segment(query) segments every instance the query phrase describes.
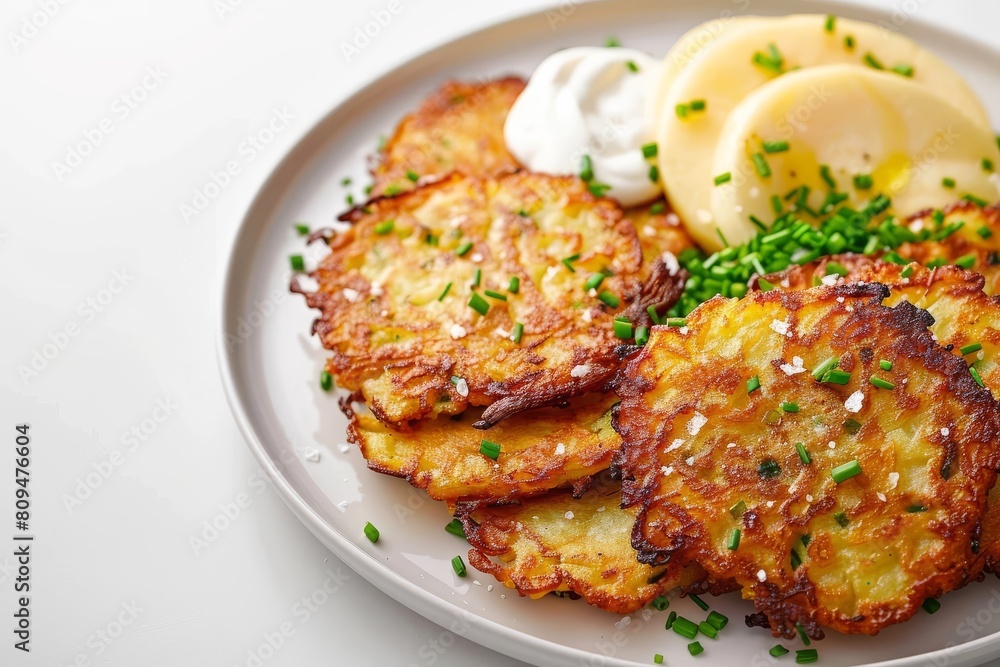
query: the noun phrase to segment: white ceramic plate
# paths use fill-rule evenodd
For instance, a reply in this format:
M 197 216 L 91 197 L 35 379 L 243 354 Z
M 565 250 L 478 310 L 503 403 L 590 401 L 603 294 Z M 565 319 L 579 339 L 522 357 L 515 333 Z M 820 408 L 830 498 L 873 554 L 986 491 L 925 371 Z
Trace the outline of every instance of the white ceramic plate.
M 655 652 L 666 655 L 671 666 L 717 664 L 751 666 L 794 663 L 794 654 L 775 660 L 766 651 L 777 642 L 764 631 L 744 628 L 743 619 L 753 608 L 733 594 L 710 602 L 733 620 L 718 641 L 704 639 L 706 654 L 692 659 L 685 649 L 687 641 L 663 628 L 666 612 L 642 611 L 626 619 L 587 607 L 583 602 L 548 597 L 532 601 L 492 584 L 492 577 L 472 571 L 467 579 L 456 578 L 448 561 L 456 554 L 465 554 L 468 545 L 442 530 L 450 518 L 445 509 L 401 481 L 369 472 L 357 450 L 345 448 L 345 421 L 333 395 L 320 392 L 317 378 L 325 355 L 309 330 L 313 315 L 298 296 L 288 295 L 288 255 L 304 252 L 291 224 L 299 219 L 319 228 L 341 213 L 348 189 L 360 198 L 366 157 L 373 152 L 378 136 L 389 132 L 404 114 L 449 77 L 473 80 L 513 73 L 527 76 L 548 53 L 564 47 L 602 43 L 611 33 L 628 45 L 662 56 L 681 33 L 701 22 L 737 14 L 745 7 L 756 14 L 782 14 L 805 11 L 846 14 L 906 32 L 957 68 L 981 94 L 996 120 L 1000 119 L 1000 55 L 899 13 L 894 16 L 820 2 L 804 4 L 790 0 L 618 0 L 594 3 L 563 2 L 554 10 L 525 16 L 452 42 L 404 65 L 357 92 L 310 130 L 275 170 L 250 207 L 232 247 L 223 295 L 219 354 L 222 375 L 233 412 L 250 447 L 290 507 L 319 539 L 356 571 L 397 600 L 456 633 L 517 658 L 540 665 L 650 665 Z M 817 643 L 823 665 L 973 665 L 1000 654 L 1000 581 L 992 578 L 945 597 L 941 611 L 932 617 L 925 613 L 874 638 L 833 636 Z M 675 600 L 670 608 L 692 618 L 704 616 L 690 600 Z M 366 520 L 380 528 L 382 539 L 373 546 L 361 532 Z M 317 243 L 305 253 L 313 266 L 323 249 Z M 346 175 L 354 179 L 352 189 L 340 185 Z M 803 648 L 797 641 L 785 642 L 789 649 Z

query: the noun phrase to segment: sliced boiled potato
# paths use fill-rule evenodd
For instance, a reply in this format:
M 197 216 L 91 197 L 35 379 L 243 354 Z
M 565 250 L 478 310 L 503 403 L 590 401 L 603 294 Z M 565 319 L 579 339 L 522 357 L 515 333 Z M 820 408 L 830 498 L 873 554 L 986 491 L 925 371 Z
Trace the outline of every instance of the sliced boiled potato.
M 733 22 L 691 58 L 681 58 L 681 66 L 665 66 L 665 76 L 671 79 L 668 92 L 663 96 L 659 113 L 658 137 L 660 174 L 669 199 L 697 241 L 710 251 L 721 247 L 709 202 L 714 186 L 714 151 L 728 116 L 748 94 L 791 70 L 833 64 L 852 64 L 869 71 L 875 63 L 889 70 L 895 67 L 910 74 L 912 81 L 928 88 L 957 107 L 985 130 L 989 129 L 989 118 L 982 104 L 966 82 L 946 63 L 908 38 L 873 24 L 837 18 L 831 31 L 827 31 L 825 15 L 798 15 Z M 697 100 L 704 100 L 705 108 L 679 117 L 676 107 Z M 699 38 L 698 27 L 682 39 L 688 43 L 677 47 L 689 51 Z M 758 52 L 762 61 L 774 63 L 771 67 L 754 62 Z M 850 48 L 844 42 L 850 36 L 854 47 Z M 817 97 L 823 94 L 823 88 L 815 90 Z M 733 243 L 746 238 L 727 239 Z M 907 76 L 893 74 L 903 80 Z
M 775 217 L 772 200 L 777 195 L 786 208 L 785 195 L 801 185 L 810 187 L 809 208 L 819 211 L 834 181 L 837 191 L 849 196 L 844 203 L 859 209 L 879 193 L 890 198 L 895 213 L 906 216 L 928 208 L 941 208 L 967 193 L 992 202 L 1000 196 L 993 166 L 1000 163 L 1000 154 L 993 134 L 933 90 L 898 75 L 846 65 L 830 65 L 788 73 L 749 94 L 725 122 L 716 148 L 712 174 L 731 174 L 731 181 L 711 188 L 711 208 L 715 223 L 730 242 L 744 242 L 756 233 L 750 215 L 768 222 Z M 787 151 L 767 153 L 768 142 L 787 141 Z M 853 180 L 857 175 L 870 176 L 872 185 L 859 188 Z

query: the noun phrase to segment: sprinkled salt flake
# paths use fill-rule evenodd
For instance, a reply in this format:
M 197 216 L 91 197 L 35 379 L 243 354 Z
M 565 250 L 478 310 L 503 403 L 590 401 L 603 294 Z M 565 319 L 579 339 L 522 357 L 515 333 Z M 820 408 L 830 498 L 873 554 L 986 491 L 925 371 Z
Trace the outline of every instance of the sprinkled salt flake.
M 779 367 L 786 375 L 791 376 L 801 373 L 806 372 L 807 369 L 803 365 L 804 363 L 802 357 L 794 356 L 791 364 L 784 363 Z
M 384 294 L 384 290 L 383 286 L 379 283 L 372 283 L 370 292 L 372 296 L 380 296 Z
M 948 427 L 943 427 L 940 432 L 941 432 L 941 435 L 946 437 L 950 435 L 950 431 Z
M 591 368 L 589 364 L 575 365 L 571 371 L 571 376 L 575 378 L 581 378 L 585 376 L 590 372 Z
M 343 513 L 346 512 L 347 507 L 349 506 L 349 502 L 347 501 L 342 501 L 336 504 L 337 509 Z
M 596 297 L 597 295 L 597 290 L 595 289 L 590 289 L 588 293 L 589 296 L 592 297 Z
M 699 209 L 696 211 L 696 215 L 699 221 L 704 224 L 709 224 L 713 222 L 713 217 L 710 211 L 703 209 Z
M 759 197 L 760 193 L 760 192 L 759 188 L 754 186 L 749 190 L 749 194 L 751 198 L 755 198 Z
M 765 570 L 762 569 L 757 572 L 757 576 L 758 580 L 762 583 L 766 581 L 767 577 Z
M 805 497 L 806 502 L 811 503 L 814 501 L 814 497 L 810 494 L 807 494 Z
M 666 220 L 670 225 L 675 225 L 680 223 L 680 218 L 675 212 L 671 212 L 666 215 Z
M 888 475 L 888 490 L 892 490 L 895 489 L 898 483 L 900 476 L 898 472 L 890 472 Z
M 880 501 L 885 502 L 886 502 L 886 497 L 884 493 L 880 492 L 876 492 L 876 495 Z
M 564 515 L 565 518 L 569 520 L 573 519 L 575 515 L 572 511 L 567 511 Z
M 585 310 L 582 311 L 581 317 L 584 321 L 589 323 L 592 321 L 592 317 L 591 313 L 589 309 Z
M 467 381 L 463 378 L 460 378 L 456 384 L 456 391 L 460 396 L 467 397 L 469 394 L 469 389 Z
M 598 508 L 597 508 L 596 512 L 601 513 L 599 512 L 604 512 L 606 509 L 607 508 L 603 505 Z
M 645 225 L 643 228 L 643 233 L 647 236 L 654 236 L 656 235 L 656 231 L 653 227 L 649 225 Z
M 546 269 L 546 273 L 543 280 L 548 281 L 557 274 L 559 270 L 557 266 L 551 266 Z
M 467 335 L 466 329 L 462 326 L 456 323 L 450 327 L 450 336 L 455 340 L 463 338 Z
M 790 288 L 790 282 L 789 278 L 785 277 L 780 281 L 780 285 L 784 288 Z
M 342 453 L 347 453 L 350 449 L 349 445 L 346 443 L 341 443 L 337 445 L 338 450 Z
M 539 519 L 539 517 L 537 515 L 532 517 L 533 520 L 538 521 Z
M 677 258 L 673 253 L 666 251 L 662 256 L 662 260 L 670 275 L 674 275 L 678 273 L 681 267 Z
M 388 312 L 388 311 L 383 309 L 380 314 L 382 318 L 383 317 L 387 317 L 389 313 Z
M 766 506 L 769 508 L 773 508 L 775 502 L 770 500 L 766 502 Z
M 727 448 L 732 449 L 737 447 L 735 446 L 737 446 L 735 442 L 731 442 L 727 444 Z
M 693 466 L 694 460 L 694 456 L 690 456 L 685 461 L 688 466 Z
M 708 418 L 696 410 L 690 421 L 688 422 L 686 427 L 689 434 L 693 436 L 698 434 L 702 427 L 708 422 Z
M 626 616 L 621 619 L 615 623 L 615 627 L 620 630 L 627 626 L 631 623 L 631 618 L 628 616 Z
M 864 395 L 860 390 L 853 393 L 845 402 L 845 409 L 852 413 L 859 413 L 863 406 Z
M 776 333 L 783 336 L 788 334 L 789 330 L 789 326 L 787 321 L 780 321 L 774 318 L 770 324 L 770 329 Z
M 494 463 L 493 465 L 494 469 L 498 469 L 500 468 L 500 464 L 498 463 Z
M 923 226 L 925 221 L 922 219 L 917 219 L 910 223 L 909 228 L 911 232 L 916 233 L 920 232 Z
M 835 273 L 833 274 L 827 275 L 822 278 L 821 281 L 823 285 L 830 286 L 836 285 L 841 276 Z
M 523 526 L 521 522 L 519 521 L 515 523 L 515 528 L 517 531 L 521 531 L 523 528 Z
M 491 583 L 487 587 L 487 591 L 491 593 L 494 587 Z
M 845 297 L 841 296 L 836 298 L 837 302 L 842 303 L 846 302 L 845 301 Z
M 310 462 L 318 462 L 320 459 L 320 452 L 315 449 L 307 447 L 305 450 L 304 455 L 305 459 Z
M 687 335 L 690 329 L 686 326 L 679 328 L 679 333 L 682 335 Z
M 481 583 L 477 580 L 473 580 L 473 584 L 479 586 L 481 586 Z
M 560 442 L 561 443 L 558 443 L 555 449 L 555 455 L 562 455 L 565 453 L 566 449 L 565 444 Z
M 470 258 L 473 263 L 479 263 L 483 261 L 483 255 L 480 253 L 473 253 L 470 257 Z
M 351 288 L 343 288 L 342 292 L 345 299 L 352 303 L 356 303 L 360 298 L 360 294 L 358 291 Z
M 664 453 L 668 453 L 677 449 L 684 444 L 684 439 L 675 439 L 664 451 Z
M 836 447 L 836 442 L 832 440 L 830 442 L 829 440 L 828 447 L 831 449 L 835 449 Z
M 735 212 L 738 213 L 742 213 L 744 209 L 743 208 L 742 206 L 738 205 L 734 207 Z
M 985 355 L 985 351 L 981 350 L 977 353 L 976 358 L 981 361 L 984 359 Z
M 501 594 L 501 596 L 500 596 L 502 600 L 505 600 L 506 599 L 506 595 L 505 594 Z
M 305 274 L 298 274 L 298 280 L 299 286 L 306 292 L 314 292 L 319 290 L 319 282 L 312 278 L 312 277 Z
M 663 476 L 668 476 L 673 473 L 674 469 L 673 466 L 662 466 L 661 469 Z
M 511 333 L 506 330 L 500 327 L 498 327 L 494 330 L 493 334 L 502 338 L 512 338 Z

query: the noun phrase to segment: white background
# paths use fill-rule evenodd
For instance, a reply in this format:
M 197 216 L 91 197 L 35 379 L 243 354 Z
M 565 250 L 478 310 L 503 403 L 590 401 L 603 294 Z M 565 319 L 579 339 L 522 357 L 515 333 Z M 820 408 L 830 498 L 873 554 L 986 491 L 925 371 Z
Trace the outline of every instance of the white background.
M 377 74 L 455 35 L 550 3 L 522 0 L 489 3 L 454 0 L 398 0 L 402 10 L 364 50 L 348 58 L 340 47 L 389 0 L 218 0 L 69 0 L 7 0 L 0 11 L 0 133 L 0 451 L 8 451 L 15 423 L 30 422 L 33 440 L 33 652 L 27 657 L 12 648 L 7 621 L 0 623 L 0 665 L 246 665 L 263 640 L 285 625 L 294 631 L 265 665 L 423 665 L 509 667 L 522 664 L 459 639 L 394 602 L 345 567 L 303 528 L 265 482 L 232 421 L 218 381 L 213 336 L 224 251 L 252 195 L 286 150 L 323 114 Z M 987 0 L 898 0 L 865 4 L 919 7 L 917 17 L 995 44 L 1000 6 Z M 244 167 L 201 212 L 185 220 L 179 208 L 231 159 Z M 5 547 L 0 552 L 0 614 L 8 620 L 13 609 L 12 558 Z M 291 118 L 261 150 L 240 147 L 249 133 L 267 125 L 276 111 Z M 0 508 L 11 498 L 11 461 L 1 455 Z M 92 153 L 67 163 L 69 147 L 103 134 Z M 228 529 L 205 534 L 205 523 L 229 511 Z M 25 26 L 45 5 L 54 15 L 33 32 Z M 296 603 L 314 593 L 321 602 L 311 609 Z M 97 639 L 101 631 L 116 635 L 109 644 Z M 316 594 L 328 579 L 333 595 Z

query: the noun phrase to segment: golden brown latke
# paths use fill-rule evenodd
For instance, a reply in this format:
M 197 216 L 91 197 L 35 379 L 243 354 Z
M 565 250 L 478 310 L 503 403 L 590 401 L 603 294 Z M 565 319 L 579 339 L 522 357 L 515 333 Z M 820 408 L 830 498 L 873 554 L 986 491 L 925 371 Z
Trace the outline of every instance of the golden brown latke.
M 509 110 L 526 84 L 516 76 L 502 79 L 471 84 L 452 81 L 446 83 L 423 103 L 417 111 L 403 120 L 376 159 L 372 169 L 374 180 L 372 196 L 390 196 L 413 190 L 419 180 L 454 172 L 477 177 L 494 177 L 520 170 L 520 166 L 506 149 L 503 128 Z
M 616 385 L 622 401 L 616 424 L 624 444 L 617 460 L 624 474 L 624 504 L 641 508 L 631 539 L 643 562 L 695 562 L 717 580 L 732 577 L 767 618 L 775 635 L 793 636 L 797 622 L 815 637 L 824 625 L 846 633 L 872 634 L 912 616 L 924 600 L 963 585 L 981 565 L 974 546 L 998 460 L 995 443 L 1000 435 L 1000 405 L 974 381 L 962 360 L 935 343 L 928 329 L 932 317 L 906 302 L 891 309 L 879 304 L 889 293 L 885 286 L 856 284 L 751 294 L 742 300 L 711 299 L 688 316 L 687 331 L 657 326 L 648 344 L 628 362 Z M 850 379 L 846 385 L 815 381 L 811 372 L 832 358 Z M 837 484 L 832 470 L 857 460 L 862 473 Z M 868 379 L 874 376 L 894 383 L 895 390 L 875 388 Z M 730 549 L 735 529 L 742 530 L 737 549 Z M 881 370 L 880 360 L 892 361 L 892 371 Z
M 638 562 L 628 538 L 635 519 L 634 510 L 620 510 L 621 488 L 605 474 L 602 479 L 578 499 L 566 491 L 554 491 L 515 505 L 484 507 L 460 507 L 460 515 L 472 548 L 468 554 L 471 565 L 525 596 L 537 597 L 553 591 L 570 591 L 581 596 L 590 604 L 611 612 L 624 614 L 637 610 L 666 591 L 698 581 L 704 575 L 698 567 L 681 568 L 669 565 L 649 566 Z
M 647 305 L 673 303 L 683 286 L 683 274 L 670 275 L 661 261 L 651 270 L 644 265 L 636 232 L 612 201 L 594 198 L 578 178 L 541 176 L 522 172 L 495 180 L 479 180 L 455 176 L 396 198 L 378 200 L 356 214 L 352 228 L 329 239 L 330 253 L 311 275 L 319 282 L 318 292 L 306 294 L 308 305 L 322 311 L 313 327 L 332 354 L 327 366 L 341 387 L 362 393 L 372 412 L 383 422 L 399 427 L 436 413 L 456 414 L 470 405 L 488 406 L 477 425 L 487 427 L 514 413 L 602 389 L 619 366 L 612 319 L 625 312 L 641 323 Z M 606 276 L 598 289 L 586 289 L 587 279 L 603 272 Z M 520 343 L 511 339 L 517 322 L 524 326 Z M 469 305 L 489 306 L 485 316 Z M 514 276 L 520 281 L 516 291 L 509 289 Z
M 410 432 L 401 432 L 386 426 L 367 413 L 354 413 L 348 429 L 348 439 L 359 445 L 370 469 L 407 479 L 412 485 L 425 490 L 431 498 L 451 503 L 477 501 L 499 502 L 537 494 L 559 487 L 575 486 L 585 489 L 592 475 L 608 467 L 621 441 L 611 427 L 610 408 L 618 399 L 612 394 L 592 394 L 572 400 L 569 408 L 540 408 L 515 415 L 499 424 L 486 434 L 471 427 L 483 410 L 475 407 L 453 417 L 443 415 L 414 423 Z M 496 461 L 479 452 L 484 435 L 500 446 L 500 455 Z

